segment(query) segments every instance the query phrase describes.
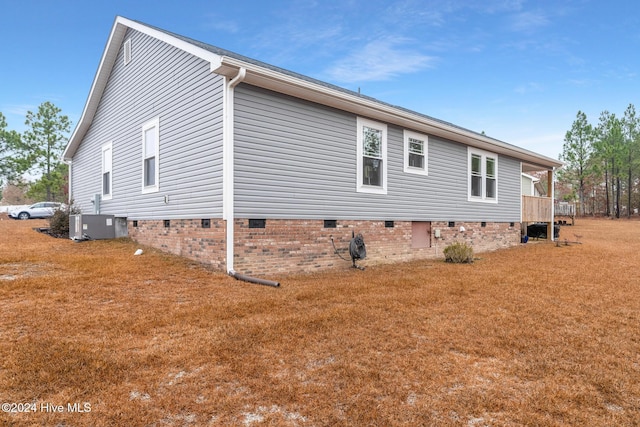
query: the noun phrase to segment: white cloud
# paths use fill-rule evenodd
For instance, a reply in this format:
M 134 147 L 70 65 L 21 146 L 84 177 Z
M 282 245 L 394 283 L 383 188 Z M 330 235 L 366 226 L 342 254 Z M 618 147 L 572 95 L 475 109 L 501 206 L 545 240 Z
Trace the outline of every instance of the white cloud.
M 576 78 L 572 79 L 566 80 L 569 85 L 581 87 L 586 87 L 593 86 L 596 82 L 597 84 L 597 80 L 590 78 L 583 78 L 581 79 Z
M 494 1 L 478 2 L 477 7 L 483 10 L 488 13 L 496 13 L 504 11 L 520 10 L 523 6 L 524 0 L 496 0 Z
M 540 84 L 536 82 L 529 82 L 524 84 L 520 85 L 515 88 L 515 92 L 522 95 L 534 92 L 540 92 L 543 90 L 543 86 Z
M 235 34 L 239 32 L 240 28 L 239 24 L 235 21 L 224 18 L 214 14 L 209 15 L 205 16 L 206 21 L 203 25 L 204 28 L 208 30 L 210 29 L 218 31 L 225 33 Z
M 33 111 L 37 110 L 37 106 L 28 104 L 11 104 L 2 107 L 1 111 L 6 115 L 10 115 L 19 116 L 25 117 L 28 111 Z
M 614 66 L 604 70 L 603 74 L 607 79 L 620 80 L 634 80 L 637 76 L 637 72 L 634 71 L 623 65 L 624 66 Z
M 8 126 L 8 130 L 14 130 L 18 132 L 23 132 L 26 128 L 25 123 L 26 115 L 28 111 L 37 111 L 37 105 L 23 104 L 8 104 L 0 106 L 0 112 L 5 116 Z
M 535 136 L 525 137 L 520 139 L 516 137 L 508 142 L 518 146 L 547 156 L 552 158 L 557 159 L 562 150 L 565 134 L 567 132 L 556 132 L 552 133 L 543 133 Z
M 527 12 L 523 12 L 513 15 L 512 19 L 509 25 L 510 29 L 517 32 L 531 32 L 548 25 L 550 22 L 546 16 L 540 12 L 533 12 L 529 11 Z
M 334 80 L 347 83 L 369 81 L 377 81 L 386 80 L 400 74 L 412 73 L 432 66 L 437 58 L 425 55 L 418 51 L 401 47 L 409 40 L 403 38 L 392 37 L 381 39 L 370 42 L 350 55 L 340 60 L 325 72 Z

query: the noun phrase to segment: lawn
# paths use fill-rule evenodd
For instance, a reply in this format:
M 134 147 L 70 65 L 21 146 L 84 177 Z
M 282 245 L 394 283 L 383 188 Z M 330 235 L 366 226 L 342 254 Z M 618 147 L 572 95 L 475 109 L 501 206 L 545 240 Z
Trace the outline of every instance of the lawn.
M 180 258 L 146 248 L 142 256 L 133 256 L 139 246 L 128 240 L 72 242 L 32 231 L 46 221 L 14 221 L 4 218 L 0 224 L 0 402 L 7 403 L 0 414 L 1 425 L 68 426 L 406 426 L 640 426 L 640 221 L 578 219 L 575 227 L 562 227 L 560 239 L 578 243 L 531 242 L 512 249 L 483 254 L 471 265 L 455 265 L 436 260 L 368 267 L 365 272 L 345 267 L 330 273 L 278 277 L 280 289 L 241 282 Z

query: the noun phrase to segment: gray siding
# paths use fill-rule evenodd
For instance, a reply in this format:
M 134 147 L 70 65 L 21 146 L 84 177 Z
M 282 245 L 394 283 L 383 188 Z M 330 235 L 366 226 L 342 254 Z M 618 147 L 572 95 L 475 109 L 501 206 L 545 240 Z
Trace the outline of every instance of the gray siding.
M 108 142 L 113 142 L 112 199 L 102 201 L 101 212 L 136 219 L 157 219 L 215 217 L 222 217 L 222 77 L 210 72 L 209 63 L 143 34 L 130 29 L 126 38 L 132 39 L 132 62 L 124 66 L 121 49 L 91 126 L 73 158 L 72 195 L 76 204 L 85 212 L 92 212 L 93 208 L 90 201 L 94 194 L 101 193 L 101 147 Z M 142 125 L 155 117 L 159 117 L 160 134 L 159 165 L 159 193 L 142 194 Z M 169 203 L 165 204 L 165 196 L 169 196 Z
M 498 204 L 468 202 L 467 146 L 429 136 L 428 146 L 428 176 L 403 173 L 403 128 L 388 126 L 388 190 L 386 195 L 356 192 L 356 115 L 329 108 L 247 85 L 242 83 L 235 89 L 235 216 L 242 218 L 359 219 L 449 221 L 492 221 L 517 222 L 520 218 L 520 162 L 515 159 L 503 156 L 498 157 Z

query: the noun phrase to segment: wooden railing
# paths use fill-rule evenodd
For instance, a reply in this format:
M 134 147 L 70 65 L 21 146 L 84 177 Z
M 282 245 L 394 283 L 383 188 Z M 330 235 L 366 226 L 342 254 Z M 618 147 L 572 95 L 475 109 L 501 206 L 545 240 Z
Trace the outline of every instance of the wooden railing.
M 522 222 L 553 222 L 552 209 L 552 199 L 547 197 L 526 196 L 522 195 Z
M 574 217 L 575 215 L 575 205 L 571 203 L 563 202 L 556 202 L 554 206 L 554 212 L 556 216 L 563 216 Z

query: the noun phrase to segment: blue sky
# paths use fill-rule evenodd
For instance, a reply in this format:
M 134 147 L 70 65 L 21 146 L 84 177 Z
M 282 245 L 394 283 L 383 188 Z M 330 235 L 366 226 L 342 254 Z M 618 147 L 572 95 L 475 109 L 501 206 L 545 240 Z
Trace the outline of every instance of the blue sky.
M 0 110 L 7 118 L 9 128 L 23 132 L 26 110 L 35 111 L 40 103 L 51 100 L 76 124 L 79 119 L 116 15 L 140 21 L 353 90 L 392 104 L 408 108 L 557 159 L 565 136 L 580 109 L 594 125 L 603 109 L 621 116 L 630 102 L 640 108 L 640 2 L 633 0 L 555 0 L 551 1 L 501 0 L 468 1 L 452 0 L 415 0 L 393 1 L 365 0 L 317 1 L 285 0 L 254 1 L 156 0 L 64 1 L 0 0 Z

